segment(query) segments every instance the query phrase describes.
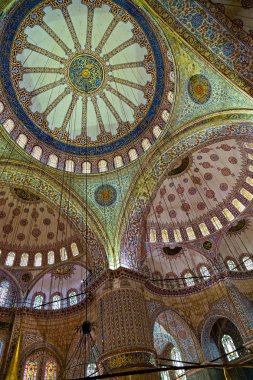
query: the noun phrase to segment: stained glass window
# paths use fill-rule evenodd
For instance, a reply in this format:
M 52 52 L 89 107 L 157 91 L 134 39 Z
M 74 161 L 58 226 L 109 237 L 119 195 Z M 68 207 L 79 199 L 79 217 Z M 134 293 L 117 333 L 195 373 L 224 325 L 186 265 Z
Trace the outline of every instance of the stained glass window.
M 3 343 L 0 339 L 0 359 L 1 359 L 3 348 Z
M 26 266 L 28 265 L 29 255 L 27 253 L 23 253 L 21 256 L 20 262 L 20 266 Z
M 42 254 L 40 253 L 36 253 L 34 260 L 34 266 L 38 267 L 42 265 Z
M 130 149 L 128 153 L 130 161 L 133 161 L 138 158 L 138 155 L 136 149 L 132 148 L 134 149 Z
M 55 260 L 55 258 L 54 251 L 49 251 L 48 254 L 48 264 L 50 264 L 50 265 L 54 264 Z
M 150 229 L 149 240 L 151 242 L 156 242 L 156 230 L 153 228 Z
M 74 172 L 74 162 L 71 160 L 66 160 L 65 165 L 65 170 L 69 172 Z
M 161 380 L 170 380 L 170 378 L 169 371 L 164 371 L 160 373 L 160 376 Z
M 26 363 L 25 367 L 23 380 L 36 380 L 37 378 L 37 372 L 38 366 L 36 361 L 32 360 L 28 360 Z
M 123 166 L 124 165 L 123 162 L 122 156 L 115 156 L 114 159 L 114 164 L 115 168 L 118 168 Z
M 52 308 L 54 310 L 60 309 L 61 307 L 61 298 L 59 294 L 57 294 L 53 296 L 52 301 L 53 301 Z
M 56 380 L 57 376 L 57 365 L 54 359 L 49 359 L 46 364 L 45 369 L 44 380 Z
M 184 276 L 187 287 L 194 286 L 195 284 L 193 277 L 192 279 L 192 274 L 190 272 L 186 272 Z
M 231 361 L 239 357 L 238 353 L 237 353 L 235 345 L 231 337 L 231 336 L 224 334 L 222 337 L 221 342 L 225 352 L 227 354 L 227 358 L 230 362 Z
M 206 280 L 210 277 L 210 273 L 206 266 L 201 266 L 200 268 L 200 272 L 203 277 L 204 280 Z
M 227 260 L 227 265 L 229 270 L 234 271 L 238 271 L 238 268 L 237 270 L 236 265 L 234 261 L 232 260 Z
M 156 139 L 157 138 L 160 136 L 160 135 L 162 131 L 160 127 L 159 126 L 155 126 L 153 129 L 153 133 Z
M 148 138 L 146 138 L 142 140 L 142 147 L 144 151 L 146 151 L 150 148 L 151 144 Z
M 68 296 L 70 297 L 69 300 L 70 306 L 77 304 L 77 299 L 76 292 L 77 291 L 73 290 L 69 292 Z
M 22 134 L 20 134 L 17 139 L 16 141 L 17 143 L 18 144 L 23 148 L 26 146 L 28 139 L 26 135 Z
M 3 306 L 5 303 L 6 302 L 9 289 L 9 282 L 7 280 L 3 280 L 0 285 L 0 306 Z
M 79 255 L 79 251 L 76 243 L 74 241 L 71 245 L 71 248 L 73 256 L 75 256 Z
M 9 266 L 13 266 L 15 258 L 15 253 L 13 252 L 9 252 L 6 259 L 5 264 L 5 265 Z
M 39 146 L 34 146 L 34 148 L 32 150 L 31 155 L 38 160 L 40 160 L 43 152 L 42 153 L 42 148 Z
M 97 370 L 97 367 L 95 363 L 90 363 L 87 365 L 86 376 L 92 377 L 93 376 L 98 376 L 99 374 Z
M 169 240 L 168 231 L 164 229 L 160 232 L 162 232 L 162 241 L 165 242 L 169 242 Z
M 43 308 L 42 307 L 43 301 L 44 303 L 44 299 L 43 295 L 39 294 L 37 294 L 34 299 L 34 303 L 33 304 L 34 308 L 39 309 Z
M 249 256 L 245 256 L 244 258 L 243 256 L 243 262 L 247 270 L 253 270 L 253 261 Z
M 91 163 L 89 162 L 84 162 L 82 165 L 82 172 L 85 173 L 90 173 L 91 171 Z
M 67 252 L 65 247 L 63 247 L 60 249 L 60 253 L 61 261 L 64 261 L 68 259 L 68 257 Z
M 56 168 L 58 164 L 58 157 L 56 155 L 52 154 L 51 154 L 48 159 L 48 160 L 47 164 L 52 167 Z
M 183 366 L 181 354 L 178 348 L 174 347 L 173 347 L 171 351 L 171 358 L 173 361 L 173 365 L 176 366 Z M 185 370 L 184 369 L 180 369 L 175 371 L 176 378 L 180 378 L 180 380 L 185 380 L 187 379 L 185 374 Z
M 108 170 L 108 164 L 106 160 L 100 160 L 98 163 L 98 168 L 99 172 L 104 172 Z

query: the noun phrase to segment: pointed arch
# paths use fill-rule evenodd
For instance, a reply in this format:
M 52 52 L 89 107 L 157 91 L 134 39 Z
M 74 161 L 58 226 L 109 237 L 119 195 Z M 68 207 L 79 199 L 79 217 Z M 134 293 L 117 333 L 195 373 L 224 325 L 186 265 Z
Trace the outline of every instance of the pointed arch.
M 188 361 L 197 362 L 201 360 L 202 355 L 201 348 L 198 341 L 194 331 L 193 331 L 180 315 L 171 309 L 167 308 L 162 311 L 160 310 L 154 315 L 153 320 L 153 334 L 154 346 L 159 356 L 161 354 L 169 343 L 179 348 L 181 352 L 183 359 Z
M 246 339 L 245 333 L 240 323 L 227 307 L 224 304 L 222 310 L 216 310 L 209 313 L 206 316 L 199 327 L 201 338 L 201 345 L 206 359 L 211 360 L 220 355 L 215 344 L 214 343 L 211 338 L 211 331 L 216 321 L 222 318 L 226 319 L 232 323 L 237 328 L 240 335 L 243 341 Z

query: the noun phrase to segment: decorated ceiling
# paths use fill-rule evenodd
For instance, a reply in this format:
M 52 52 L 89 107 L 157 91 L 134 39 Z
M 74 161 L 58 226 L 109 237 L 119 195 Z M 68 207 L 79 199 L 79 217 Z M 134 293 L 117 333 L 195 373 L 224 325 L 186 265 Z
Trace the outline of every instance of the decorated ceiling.
M 94 262 L 101 261 L 105 251 L 110 268 L 114 269 L 121 265 L 132 267 L 138 260 L 142 263 L 151 261 L 150 249 L 152 245 L 196 244 L 184 249 L 192 258 L 192 266 L 201 264 L 202 239 L 220 239 L 220 234 L 246 212 L 250 213 L 253 184 L 253 146 L 251 141 L 253 116 L 252 83 L 249 55 L 251 39 L 226 26 L 226 33 L 209 1 L 179 1 L 63 0 L 11 1 L 2 14 L 0 45 L 1 52 L 0 65 L 1 180 L 4 194 L 1 198 L 3 227 L 12 225 L 12 231 L 2 237 L 19 252 L 49 252 L 51 242 L 47 234 L 54 233 L 54 245 L 77 243 L 81 253 L 85 244 L 85 232 L 88 226 L 102 254 Z M 36 197 L 29 206 L 29 218 L 25 217 L 25 200 L 21 201 L 14 188 Z M 15 203 L 13 209 L 20 209 L 20 216 L 15 218 L 11 208 L 7 210 L 11 202 Z M 150 241 L 150 232 L 153 228 L 157 240 Z M 22 219 L 30 219 L 25 227 L 19 224 Z M 34 208 L 39 214 L 36 220 L 31 216 Z M 41 232 L 37 237 L 32 233 L 37 227 Z M 68 259 L 75 260 L 70 247 Z M 62 222 L 65 227 L 65 235 L 59 228 Z M 161 230 L 166 230 L 166 240 L 162 235 Z M 160 247 L 153 255 L 160 255 Z M 50 218 L 50 224 L 43 223 Z M 210 256 L 217 254 L 211 250 Z
M 253 4 L 252 0 L 212 0 L 212 3 L 216 4 L 218 9 L 232 20 L 234 24 L 243 29 L 249 34 L 253 37 Z
M 1 51 L 6 51 L 1 60 L 1 72 L 10 72 L 10 76 L 3 75 L 3 87 L 6 91 L 9 104 L 15 112 L 14 118 L 22 123 L 29 132 L 29 143 L 34 144 L 39 140 L 38 144 L 46 143 L 48 152 L 85 157 L 96 156 L 104 160 L 108 154 L 117 153 L 132 143 L 133 148 L 139 139 L 148 139 L 149 145 L 155 139 L 151 132 L 156 125 L 161 129 L 168 119 L 171 106 L 168 102 L 168 94 L 173 88 L 173 66 L 168 57 L 169 47 L 155 26 L 149 23 L 144 13 L 128 1 L 83 2 L 76 0 L 72 2 L 53 1 L 49 2 L 33 1 L 26 5 L 25 13 L 21 2 L 15 9 L 10 21 L 3 30 Z M 170 73 L 165 82 L 165 71 Z

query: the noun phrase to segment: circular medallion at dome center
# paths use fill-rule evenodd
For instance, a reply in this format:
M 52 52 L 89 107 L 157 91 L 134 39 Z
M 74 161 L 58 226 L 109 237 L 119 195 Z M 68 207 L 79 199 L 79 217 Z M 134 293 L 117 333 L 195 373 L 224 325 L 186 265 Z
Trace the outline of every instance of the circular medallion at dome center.
M 104 72 L 101 63 L 93 56 L 86 54 L 80 54 L 72 59 L 69 65 L 68 70 L 68 77 L 71 84 L 76 90 L 82 93 L 90 93 L 94 92 L 100 88 L 103 83 L 104 79 Z

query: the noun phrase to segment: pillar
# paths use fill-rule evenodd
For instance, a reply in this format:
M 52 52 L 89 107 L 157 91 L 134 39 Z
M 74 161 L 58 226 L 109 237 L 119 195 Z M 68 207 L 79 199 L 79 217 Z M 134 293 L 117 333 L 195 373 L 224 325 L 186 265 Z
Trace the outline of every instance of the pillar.
M 153 347 L 152 338 L 152 328 L 149 321 L 147 311 L 146 304 L 140 284 L 122 278 L 120 279 L 109 280 L 103 289 L 97 303 L 98 313 L 98 349 L 100 354 L 99 361 L 99 369 L 101 373 L 125 372 L 130 370 L 147 369 L 156 367 L 156 354 Z M 131 375 L 131 379 L 160 379 L 159 374 L 134 375 L 136 376 Z M 126 379 L 129 377 L 122 377 Z

